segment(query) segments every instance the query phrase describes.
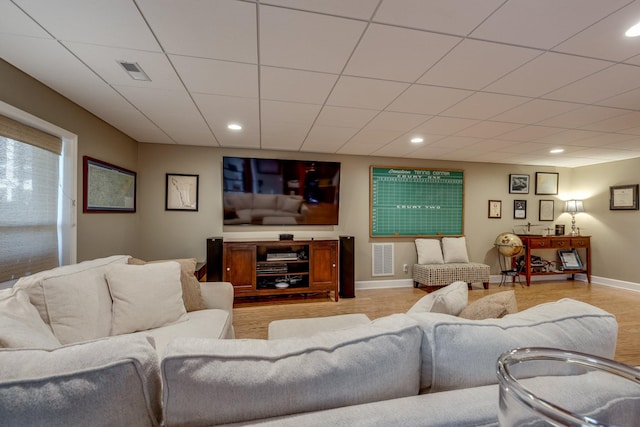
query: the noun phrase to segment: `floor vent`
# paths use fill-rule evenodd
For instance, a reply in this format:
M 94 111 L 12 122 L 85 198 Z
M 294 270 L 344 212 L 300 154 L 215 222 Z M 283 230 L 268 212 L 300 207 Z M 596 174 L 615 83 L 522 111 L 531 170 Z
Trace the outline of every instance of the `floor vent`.
M 374 243 L 372 246 L 372 276 L 390 276 L 394 275 L 394 247 L 393 243 Z

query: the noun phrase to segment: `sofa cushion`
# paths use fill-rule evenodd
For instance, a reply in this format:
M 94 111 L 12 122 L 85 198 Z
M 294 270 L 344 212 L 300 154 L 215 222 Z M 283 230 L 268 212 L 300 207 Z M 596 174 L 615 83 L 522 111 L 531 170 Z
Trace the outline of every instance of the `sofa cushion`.
M 61 347 L 53 350 L 25 349 L 0 349 L 0 413 L 2 417 L 0 424 L 18 426 L 36 425 L 59 426 L 85 425 L 98 426 L 157 426 L 161 419 L 161 383 L 158 358 L 149 337 L 137 336 L 121 336 Z
M 415 242 L 417 252 L 418 264 L 444 264 L 443 254 L 440 242 L 438 239 L 416 239 Z
M 432 392 L 456 389 L 496 383 L 496 362 L 501 353 L 520 347 L 550 347 L 582 352 L 608 358 L 614 358 L 617 335 L 617 324 L 615 316 L 591 305 L 570 299 L 563 299 L 558 301 L 539 305 L 526 310 L 497 319 L 469 320 L 438 313 L 413 313 L 409 315 L 417 320 L 423 332 L 422 349 L 421 391 Z
M 142 331 L 180 321 L 186 319 L 186 312 L 182 299 L 182 293 L 180 279 L 180 265 L 173 261 L 142 265 L 118 265 L 110 266 L 107 270 L 106 276 L 113 301 L 113 309 L 111 335 L 117 335 L 130 332 Z
M 168 344 L 162 363 L 164 420 L 167 426 L 190 425 L 214 425 L 324 409 L 413 395 L 418 392 L 420 361 L 420 332 L 414 320 L 405 315 L 392 315 L 358 327 L 317 334 L 311 337 L 274 340 L 210 340 L 179 338 Z M 245 406 L 237 402 L 249 402 Z
M 40 316 L 36 308 L 30 303 L 28 295 L 23 289 L 0 291 L 0 348 L 45 348 L 49 349 L 59 347 L 60 343 L 53 334 L 51 330 L 44 322 Z
M 251 209 L 253 206 L 253 194 L 249 193 L 231 193 L 225 192 L 223 198 L 224 196 L 224 208 L 232 208 L 237 210 L 246 209 Z
M 129 256 L 124 255 L 110 256 L 52 269 L 21 278 L 14 286 L 17 289 L 25 289 L 29 295 L 30 301 L 38 310 L 41 317 L 51 328 L 55 336 L 62 344 L 66 344 L 94 339 L 108 336 L 111 328 L 111 317 L 112 303 L 105 277 L 107 265 L 126 264 Z
M 290 195 L 279 195 L 277 201 L 277 209 L 285 212 L 294 213 L 298 213 L 303 200 L 302 196 Z
M 514 290 L 510 290 L 488 295 L 473 302 L 463 309 L 458 316 L 466 319 L 479 320 L 489 318 L 500 318 L 508 314 L 516 313 L 518 309 Z
M 458 281 L 451 284 L 426 295 L 416 302 L 406 313 L 430 312 L 457 315 L 467 306 L 468 300 L 468 286 L 466 282 Z
M 460 237 L 456 238 L 450 237 L 442 237 L 442 248 L 444 260 L 445 263 L 468 263 L 469 261 L 466 245 L 466 241 L 465 237 Z
M 275 211 L 278 209 L 277 204 L 277 199 L 278 195 L 272 194 L 253 194 L 253 204 L 252 209 L 256 210 Z
M 195 269 L 198 261 L 194 258 L 188 258 L 186 259 L 165 260 L 151 261 L 151 263 L 174 261 L 179 262 L 181 269 L 180 278 L 182 290 L 182 297 L 185 308 L 187 312 L 205 309 L 206 308 L 202 296 L 200 284 L 195 276 Z M 144 265 L 148 262 L 135 258 L 130 258 L 128 262 L 129 264 L 138 265 Z

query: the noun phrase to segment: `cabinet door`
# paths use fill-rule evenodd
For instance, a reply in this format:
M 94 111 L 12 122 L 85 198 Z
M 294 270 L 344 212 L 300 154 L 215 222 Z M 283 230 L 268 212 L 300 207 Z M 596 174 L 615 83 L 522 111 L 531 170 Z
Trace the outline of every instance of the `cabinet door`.
M 329 241 L 325 242 L 313 242 L 310 246 L 310 286 L 317 289 L 320 288 L 327 290 L 335 290 L 337 286 L 337 241 Z
M 254 245 L 238 244 L 224 244 L 224 258 L 223 281 L 231 282 L 234 287 L 253 288 L 255 281 L 255 272 L 256 250 Z

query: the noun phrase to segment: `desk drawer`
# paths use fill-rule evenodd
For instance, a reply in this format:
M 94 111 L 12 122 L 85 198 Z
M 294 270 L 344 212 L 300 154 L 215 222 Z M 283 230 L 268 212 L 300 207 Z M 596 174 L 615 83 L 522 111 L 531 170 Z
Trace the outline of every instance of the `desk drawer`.
M 530 247 L 530 249 L 543 248 L 547 248 L 551 247 L 551 240 L 547 238 L 531 238 L 529 239 L 528 239 Z
M 587 237 L 572 237 L 571 240 L 571 246 L 575 248 L 584 248 L 589 247 L 589 238 Z
M 555 238 L 551 240 L 551 246 L 554 248 L 565 249 L 569 249 L 571 246 L 571 239 L 567 237 L 568 238 Z

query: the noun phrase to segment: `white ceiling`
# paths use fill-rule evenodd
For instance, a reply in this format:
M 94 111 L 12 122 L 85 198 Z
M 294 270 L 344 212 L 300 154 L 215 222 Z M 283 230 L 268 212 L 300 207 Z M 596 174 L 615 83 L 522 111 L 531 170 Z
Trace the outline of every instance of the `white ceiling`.
M 640 18 L 640 0 L 273 0 L 251 1 L 229 0 L 1 0 L 0 5 L 0 57 L 141 142 L 380 156 L 573 167 L 640 157 L 640 38 L 626 39 L 622 33 Z M 119 59 L 138 63 L 151 78 L 150 82 L 133 81 L 118 63 Z M 241 132 L 226 129 L 230 121 L 243 124 Z M 424 144 L 409 143 L 413 136 L 423 136 Z M 563 154 L 549 155 L 551 148 L 565 148 Z

